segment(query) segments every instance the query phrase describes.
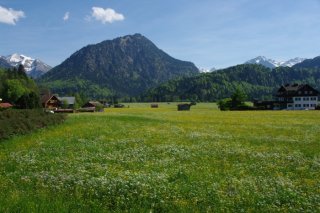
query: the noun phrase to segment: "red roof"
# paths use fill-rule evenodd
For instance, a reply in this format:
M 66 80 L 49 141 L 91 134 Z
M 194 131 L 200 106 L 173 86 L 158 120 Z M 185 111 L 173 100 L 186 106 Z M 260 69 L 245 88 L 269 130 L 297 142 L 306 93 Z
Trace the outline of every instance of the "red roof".
M 9 103 L 0 103 L 0 108 L 9 108 L 14 106 Z

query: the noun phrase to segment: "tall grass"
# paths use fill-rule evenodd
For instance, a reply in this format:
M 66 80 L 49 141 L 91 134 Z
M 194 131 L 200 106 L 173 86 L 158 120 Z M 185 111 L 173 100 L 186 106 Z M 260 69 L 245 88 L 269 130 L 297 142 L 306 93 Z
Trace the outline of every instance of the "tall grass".
M 214 104 L 200 104 L 191 108 L 189 112 L 177 112 L 175 104 L 160 104 L 159 108 L 151 109 L 149 105 L 135 104 L 123 109 L 106 109 L 104 113 L 82 114 L 70 115 L 64 124 L 31 134 L 15 138 L 0 144 L 0 212 L 20 211 L 24 212 L 37 211 L 81 212 L 88 211 L 119 211 L 147 212 L 151 211 L 176 212 L 194 211 L 235 212 L 247 211 L 266 212 L 320 212 L 320 117 L 318 111 L 295 111 L 219 112 Z

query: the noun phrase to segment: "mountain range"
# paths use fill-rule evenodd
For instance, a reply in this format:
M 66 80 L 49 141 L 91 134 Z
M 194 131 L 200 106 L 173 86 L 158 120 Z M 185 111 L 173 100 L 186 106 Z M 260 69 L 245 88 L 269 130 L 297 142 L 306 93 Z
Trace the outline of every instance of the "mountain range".
M 190 77 L 171 80 L 147 91 L 142 98 L 143 101 L 159 101 L 163 102 L 176 101 L 216 101 L 225 98 L 230 97 L 237 89 L 241 89 L 247 95 L 249 100 L 256 98 L 259 99 L 271 100 L 273 95 L 280 86 L 289 83 L 306 83 L 319 90 L 320 88 L 320 68 L 305 68 L 279 67 L 271 69 L 259 64 L 243 64 L 209 73 L 205 73 Z
M 23 55 L 14 54 L 6 57 L 0 55 L 0 67 L 15 67 L 20 64 L 24 64 L 27 74 L 37 79 L 38 83 L 50 88 L 52 92 L 61 95 L 71 95 L 78 93 L 91 98 L 106 98 L 112 96 L 123 97 L 134 97 L 145 100 L 166 101 L 191 100 L 212 101 L 227 97 L 238 87 L 242 88 L 251 98 L 262 98 L 272 94 L 273 90 L 282 84 L 289 83 L 307 83 L 320 90 L 320 56 L 313 59 L 296 58 L 282 62 L 277 61 L 261 56 L 248 61 L 244 64 L 223 69 L 215 70 L 198 69 L 192 62 L 182 61 L 172 57 L 160 49 L 148 39 L 140 34 L 134 34 L 103 41 L 99 43 L 86 46 L 77 51 L 59 65 L 48 71 L 50 67 L 42 62 Z
M 107 40 L 100 43 L 84 47 L 73 54 L 67 59 L 59 65 L 55 67 L 41 77 L 39 81 L 50 87 L 54 92 L 62 94 L 73 93 L 81 91 L 92 97 L 104 97 L 113 93 L 122 96 L 135 96 L 144 92 L 148 89 L 156 86 L 171 79 L 184 76 L 192 76 L 198 74 L 199 70 L 193 63 L 179 60 L 170 56 L 141 34 L 134 34 L 121 37 L 111 40 Z
M 291 67 L 304 61 L 305 60 L 306 60 L 305 58 L 301 58 L 297 57 L 293 59 L 291 59 L 287 61 L 278 61 L 271 59 L 269 59 L 263 56 L 259 56 L 255 58 L 247 61 L 246 60 L 245 64 L 259 64 L 272 69 L 278 67 Z
M 51 68 L 50 66 L 41 61 L 37 59 L 34 59 L 30 57 L 20 54 L 15 53 L 15 54 L 10 55 L 6 56 L 0 56 L 0 67 L 6 68 L 10 68 L 17 67 L 21 64 L 23 65 L 28 76 L 35 78 L 39 77 L 50 70 Z

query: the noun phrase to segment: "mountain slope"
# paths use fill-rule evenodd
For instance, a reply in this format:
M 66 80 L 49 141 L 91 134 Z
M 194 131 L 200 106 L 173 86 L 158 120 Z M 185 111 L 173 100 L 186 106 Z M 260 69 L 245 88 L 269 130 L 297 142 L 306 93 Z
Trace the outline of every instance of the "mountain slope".
M 256 98 L 261 99 L 271 99 L 275 91 L 281 85 L 288 83 L 307 83 L 316 88 L 319 89 L 320 81 L 320 69 L 295 69 L 287 67 L 281 67 L 271 70 L 261 65 L 243 64 L 214 72 L 202 74 L 192 77 L 172 80 L 148 91 L 144 96 L 144 101 L 172 101 L 187 100 L 214 101 L 231 96 L 231 95 L 238 87 L 247 94 L 250 99 Z
M 305 60 L 302 62 L 298 64 L 294 65 L 294 68 L 320 68 L 320 56 L 316 57 L 312 59 L 309 59 Z
M 130 96 L 140 94 L 146 90 L 168 80 L 181 76 L 189 76 L 200 73 L 193 63 L 178 60 L 173 58 L 155 46 L 150 40 L 139 34 L 135 34 L 117 38 L 113 40 L 109 40 L 93 45 L 86 46 L 73 54 L 61 64 L 51 70 L 41 78 L 41 82 L 46 82 L 50 85 L 56 84 L 57 81 L 60 82 L 60 88 L 51 87 L 54 91 L 58 91 L 62 93 L 70 93 L 75 92 L 77 85 L 75 85 L 71 88 L 64 82 L 69 81 L 80 81 L 84 84 L 89 85 L 93 84 L 104 90 L 108 90 L 123 96 L 129 95 Z M 85 91 L 91 96 L 97 96 L 93 92 Z
M 23 65 L 28 76 L 35 78 L 39 77 L 51 69 L 51 67 L 43 62 L 37 59 L 34 59 L 30 57 L 24 55 L 20 55 L 16 53 L 5 57 L 3 56 L 0 57 L 0 67 L 6 68 L 10 68 L 17 67 L 21 64 Z
M 303 58 L 299 58 L 297 57 L 293 59 L 291 59 L 287 61 L 281 62 L 271 59 L 269 59 L 263 56 L 259 56 L 255 58 L 247 61 L 245 64 L 259 64 L 272 69 L 278 67 L 291 67 L 298 63 L 300 63 L 306 59 Z
M 7 61 L 5 57 L 1 56 L 0 57 L 0 68 L 11 68 L 12 67 Z

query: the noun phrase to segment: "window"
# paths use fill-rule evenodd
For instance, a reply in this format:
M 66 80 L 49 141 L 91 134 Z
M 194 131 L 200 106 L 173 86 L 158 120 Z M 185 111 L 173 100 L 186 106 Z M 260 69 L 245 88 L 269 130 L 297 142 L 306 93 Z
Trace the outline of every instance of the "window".
M 309 94 L 313 94 L 313 91 L 309 91 Z
M 316 104 L 310 104 L 310 107 L 316 107 Z
M 301 107 L 301 104 L 295 104 L 296 109 L 297 108 Z
M 304 91 L 304 94 L 308 94 L 308 91 Z
M 309 104 L 303 104 L 303 107 L 309 107 Z
M 301 101 L 301 98 L 299 97 L 295 97 L 295 101 Z
M 317 99 L 317 97 L 310 97 L 311 102 L 312 101 L 316 101 Z
M 305 97 L 304 96 L 303 101 L 309 101 L 309 97 Z
M 298 91 L 298 94 L 301 94 L 301 91 Z

